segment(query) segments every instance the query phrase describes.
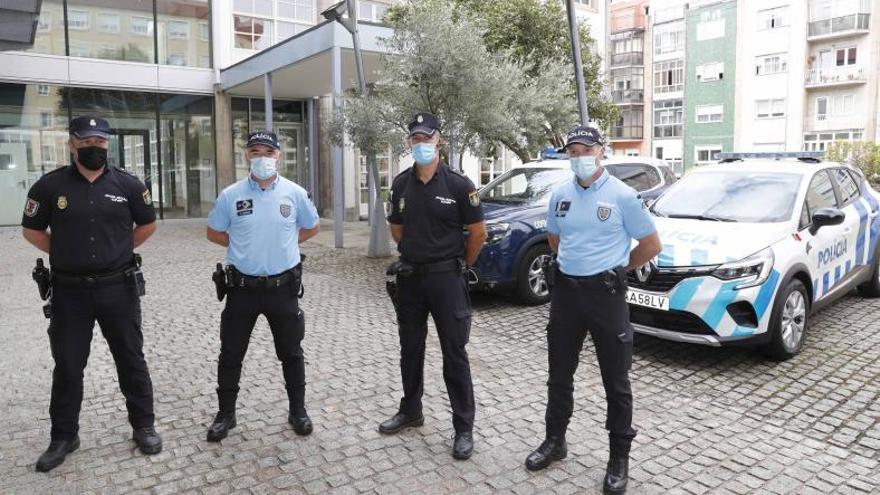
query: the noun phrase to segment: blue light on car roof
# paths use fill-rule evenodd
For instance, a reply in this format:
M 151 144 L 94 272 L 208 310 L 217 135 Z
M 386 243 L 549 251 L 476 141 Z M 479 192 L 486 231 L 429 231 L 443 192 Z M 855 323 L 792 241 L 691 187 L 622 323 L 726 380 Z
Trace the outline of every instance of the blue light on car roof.
M 730 160 L 737 160 L 749 158 L 768 159 L 785 159 L 789 158 L 821 160 L 824 156 L 824 152 L 820 151 L 800 151 L 798 152 L 722 152 L 717 154 L 717 159 L 721 161 Z
M 545 148 L 541 153 L 541 158 L 544 160 L 566 160 L 569 158 L 567 153 L 562 153 L 553 148 Z

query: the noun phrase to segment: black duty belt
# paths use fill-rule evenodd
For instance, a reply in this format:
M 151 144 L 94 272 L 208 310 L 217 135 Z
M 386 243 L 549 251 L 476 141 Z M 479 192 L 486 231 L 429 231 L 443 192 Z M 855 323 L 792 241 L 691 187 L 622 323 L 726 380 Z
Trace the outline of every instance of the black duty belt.
M 611 269 L 596 274 L 585 276 L 580 276 L 570 275 L 565 273 L 560 270 L 559 273 L 563 276 L 575 280 L 600 280 L 604 279 L 610 275 L 609 272 L 615 272 L 616 269 Z
M 267 276 L 252 276 L 243 274 L 237 270 L 233 269 L 231 274 L 230 287 L 250 289 L 265 288 L 276 288 L 296 283 L 300 276 L 301 264 L 280 274 Z
M 453 259 L 432 263 L 412 263 L 413 270 L 412 274 L 417 274 L 436 273 L 452 271 L 459 271 L 464 268 L 463 261 L 459 259 Z
M 55 271 L 52 272 L 52 281 L 61 285 L 88 287 L 97 287 L 123 283 L 130 275 L 129 271 L 131 267 L 117 272 L 97 275 L 78 275 L 62 273 Z
M 613 294 L 618 290 L 624 290 L 626 285 L 625 275 L 625 271 L 623 267 L 618 267 L 595 274 L 586 276 L 576 276 L 566 274 L 557 268 L 559 275 L 564 278 L 568 279 L 585 289 L 597 289 L 610 290 Z

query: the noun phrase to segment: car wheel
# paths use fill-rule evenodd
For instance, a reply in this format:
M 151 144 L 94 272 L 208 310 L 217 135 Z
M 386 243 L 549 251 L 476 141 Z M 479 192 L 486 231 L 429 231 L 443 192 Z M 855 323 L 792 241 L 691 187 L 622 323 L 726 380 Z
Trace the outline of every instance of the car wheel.
M 778 294 L 774 302 L 773 311 L 770 322 L 771 341 L 766 350 L 771 357 L 780 360 L 786 360 L 796 355 L 802 348 L 805 338 L 809 316 L 809 310 L 808 293 L 803 283 L 797 279 L 792 279 Z
M 517 295 L 520 300 L 526 304 L 533 305 L 543 304 L 549 301 L 550 297 L 550 293 L 543 267 L 546 260 L 550 257 L 551 253 L 548 244 L 539 244 L 530 248 L 523 257 L 518 269 L 516 282 L 517 286 Z
M 868 298 L 875 298 L 880 297 L 880 245 L 878 245 L 874 258 L 875 258 L 871 268 L 872 272 L 869 280 L 857 286 L 858 293 L 863 297 Z

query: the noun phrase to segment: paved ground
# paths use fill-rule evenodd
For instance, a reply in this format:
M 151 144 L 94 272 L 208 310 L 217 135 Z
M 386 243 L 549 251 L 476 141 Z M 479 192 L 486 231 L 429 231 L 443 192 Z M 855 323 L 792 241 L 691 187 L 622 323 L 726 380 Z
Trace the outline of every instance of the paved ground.
M 0 229 L 0 415 L 0 493 L 120 492 L 389 493 L 598 493 L 605 464 L 604 399 L 596 362 L 589 343 L 577 375 L 576 410 L 569 436 L 570 458 L 537 475 L 521 467 L 526 454 L 542 439 L 546 373 L 546 307 L 521 307 L 503 298 L 477 295 L 470 351 L 477 399 L 476 453 L 470 462 L 457 462 L 450 457 L 452 426 L 440 370 L 439 347 L 432 333 L 427 357 L 425 426 L 391 438 L 378 435 L 375 425 L 395 410 L 399 394 L 396 334 L 389 301 L 384 297 L 383 261 L 364 259 L 362 249 L 333 250 L 317 241 L 307 244 L 306 294 L 308 405 L 317 428 L 310 438 L 297 438 L 286 423 L 287 403 L 268 328 L 261 318 L 245 363 L 237 429 L 221 446 L 203 441 L 215 408 L 214 388 L 220 306 L 213 294 L 209 271 L 223 253 L 203 240 L 202 222 L 166 222 L 143 251 L 148 279 L 144 324 L 145 352 L 154 377 L 158 426 L 166 445 L 162 454 L 145 458 L 134 449 L 110 354 L 102 337 L 96 336 L 86 377 L 81 429 L 82 448 L 51 474 L 35 473 L 33 463 L 48 443 L 48 408 L 51 362 L 39 301 L 29 275 L 35 253 L 21 240 L 17 229 Z M 634 445 L 631 493 L 880 493 L 880 303 L 850 296 L 814 318 L 803 354 L 785 363 L 769 362 L 756 352 L 698 347 L 644 338 L 637 342 L 632 377 L 636 400 L 635 423 L 640 433 Z

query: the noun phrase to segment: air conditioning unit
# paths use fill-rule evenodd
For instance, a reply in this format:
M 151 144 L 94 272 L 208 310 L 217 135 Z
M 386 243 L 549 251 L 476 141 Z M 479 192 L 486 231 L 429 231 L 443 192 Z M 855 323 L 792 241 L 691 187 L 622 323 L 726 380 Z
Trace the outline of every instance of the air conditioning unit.
M 0 0 L 0 51 L 7 50 L 24 50 L 33 46 L 42 0 Z

